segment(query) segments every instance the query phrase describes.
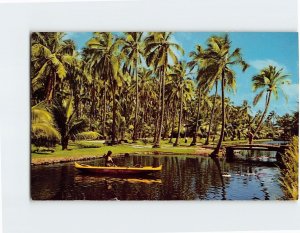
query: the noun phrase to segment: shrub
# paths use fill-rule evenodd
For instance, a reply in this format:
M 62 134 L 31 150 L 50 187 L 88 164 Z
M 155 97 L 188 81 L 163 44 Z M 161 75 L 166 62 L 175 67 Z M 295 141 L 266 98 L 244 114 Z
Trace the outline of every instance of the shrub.
M 90 131 L 86 131 L 88 132 L 83 132 L 76 135 L 76 139 L 79 140 L 96 140 L 100 138 L 100 134 L 98 132 Z
M 299 149 L 298 144 L 298 140 L 299 140 L 298 136 L 294 136 L 291 141 L 288 148 L 284 154 L 283 155 L 282 160 L 284 167 L 284 169 L 282 169 L 282 177 L 280 178 L 280 182 L 282 186 L 287 197 L 287 198 L 295 200 L 299 199 L 298 198 L 298 166 L 299 156 L 298 151 Z

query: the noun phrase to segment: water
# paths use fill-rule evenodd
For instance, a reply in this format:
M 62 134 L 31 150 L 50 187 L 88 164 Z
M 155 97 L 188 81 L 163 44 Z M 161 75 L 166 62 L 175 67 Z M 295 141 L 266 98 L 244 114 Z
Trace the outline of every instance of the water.
M 154 156 L 144 156 L 114 157 L 114 161 L 119 165 L 127 165 L 140 164 L 144 166 L 153 164 L 154 159 L 159 161 L 163 166 L 161 173 L 155 176 L 137 177 L 129 177 L 125 178 L 83 174 L 76 170 L 73 163 L 69 163 L 40 166 L 33 166 L 31 172 L 31 195 L 33 200 L 273 200 L 285 198 L 278 181 L 280 175 L 280 169 L 275 167 L 256 165 L 239 162 L 227 163 L 225 159 L 215 160 L 206 157 L 196 156 L 170 156 L 156 155 Z M 103 165 L 102 159 L 91 161 L 84 163 L 94 165 Z

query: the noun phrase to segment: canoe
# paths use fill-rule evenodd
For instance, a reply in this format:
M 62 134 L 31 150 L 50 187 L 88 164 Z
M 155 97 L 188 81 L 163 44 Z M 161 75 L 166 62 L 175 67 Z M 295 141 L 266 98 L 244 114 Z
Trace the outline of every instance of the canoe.
M 120 175 L 129 175 L 146 174 L 158 172 L 162 170 L 162 165 L 161 165 L 158 167 L 144 166 L 146 167 L 109 167 L 97 166 L 93 166 L 82 164 L 75 162 L 75 168 L 79 170 L 79 171 L 91 173 L 105 174 Z

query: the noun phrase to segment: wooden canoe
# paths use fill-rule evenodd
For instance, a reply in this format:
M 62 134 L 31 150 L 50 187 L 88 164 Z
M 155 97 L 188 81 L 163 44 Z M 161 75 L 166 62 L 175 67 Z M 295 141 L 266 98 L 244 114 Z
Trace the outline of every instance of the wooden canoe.
M 93 166 L 82 164 L 75 162 L 75 168 L 83 172 L 94 173 L 103 174 L 122 175 L 128 175 L 147 174 L 161 171 L 162 169 L 162 165 L 161 165 L 158 167 L 144 166 L 146 167 L 109 167 L 97 166 Z

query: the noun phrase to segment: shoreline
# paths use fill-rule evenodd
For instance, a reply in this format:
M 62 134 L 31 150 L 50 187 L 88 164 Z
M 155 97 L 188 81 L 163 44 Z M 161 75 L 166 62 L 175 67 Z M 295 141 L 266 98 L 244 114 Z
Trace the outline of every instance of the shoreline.
M 98 159 L 102 157 L 102 155 L 86 156 L 82 156 L 78 157 L 74 157 L 70 156 L 71 157 L 53 158 L 31 158 L 31 166 L 48 165 L 60 163 L 74 162 L 77 161 L 87 161 L 95 159 Z M 209 148 L 204 148 L 198 148 L 194 151 L 196 152 L 190 152 L 186 153 L 186 152 L 182 153 L 178 152 L 158 151 L 148 151 L 134 152 L 128 153 L 131 155 L 142 155 L 140 156 L 149 155 L 183 155 L 181 154 L 188 155 L 199 156 L 203 156 L 207 157 L 214 150 Z M 113 155 L 115 156 L 119 156 L 125 154 L 123 153 L 117 153 Z

